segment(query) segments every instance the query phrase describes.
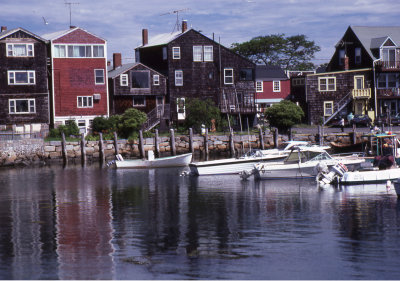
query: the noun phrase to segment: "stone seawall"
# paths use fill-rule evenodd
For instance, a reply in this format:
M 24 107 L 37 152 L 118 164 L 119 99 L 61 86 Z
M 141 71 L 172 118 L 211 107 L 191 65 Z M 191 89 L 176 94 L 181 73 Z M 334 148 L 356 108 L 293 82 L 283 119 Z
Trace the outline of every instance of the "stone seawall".
M 62 141 L 51 141 L 47 142 L 42 139 L 23 139 L 25 140 L 0 141 L 0 166 L 29 165 L 32 163 L 45 163 L 49 161 L 62 161 Z M 208 149 L 210 154 L 230 155 L 229 135 L 208 135 Z M 240 155 L 249 150 L 249 145 L 255 149 L 261 147 L 261 143 L 258 135 L 234 135 L 233 140 L 236 155 Z M 118 140 L 118 152 L 125 158 L 140 158 L 139 141 Z M 87 161 L 99 161 L 100 157 L 100 147 L 98 141 L 85 141 L 84 149 Z M 81 161 L 81 145 L 79 140 L 75 142 L 66 142 L 66 153 L 69 161 Z M 189 136 L 175 136 L 175 143 L 176 153 L 179 154 L 190 152 L 189 147 Z M 347 143 L 351 142 L 351 134 L 332 134 L 328 135 L 324 135 L 324 143 L 328 143 L 332 141 Z M 167 156 L 171 154 L 170 137 L 158 137 L 160 156 Z M 114 141 L 107 140 L 103 142 L 104 155 L 106 160 L 113 160 L 115 155 Z M 198 135 L 193 136 L 193 148 L 195 153 L 201 154 L 205 152 L 204 140 L 204 136 Z M 292 139 L 308 141 L 315 144 L 319 140 L 317 136 L 309 134 L 294 134 Z M 264 146 L 265 149 L 274 148 L 274 136 L 270 134 L 263 136 Z M 151 150 L 155 150 L 155 138 L 145 138 L 143 146 L 145 152 Z M 279 135 L 278 139 L 279 143 L 289 140 L 286 135 Z M 361 132 L 357 136 L 357 140 L 361 141 Z

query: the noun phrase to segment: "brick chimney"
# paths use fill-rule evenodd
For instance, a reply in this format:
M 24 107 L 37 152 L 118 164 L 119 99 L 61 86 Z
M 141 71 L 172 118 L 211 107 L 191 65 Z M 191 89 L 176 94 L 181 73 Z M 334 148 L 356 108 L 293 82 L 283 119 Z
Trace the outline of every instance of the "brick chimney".
M 121 66 L 122 66 L 122 58 L 121 53 L 113 53 L 113 69 L 115 69 Z
M 344 61 L 344 70 L 349 70 L 349 57 L 346 55 L 345 54 Z
M 148 30 L 146 29 L 142 29 L 142 45 L 144 46 L 148 44 Z
M 1 26 L 1 32 L 3 32 L 7 31 L 7 26 Z
M 188 21 L 184 20 L 182 22 L 182 32 L 183 34 L 186 30 L 187 32 L 187 22 Z

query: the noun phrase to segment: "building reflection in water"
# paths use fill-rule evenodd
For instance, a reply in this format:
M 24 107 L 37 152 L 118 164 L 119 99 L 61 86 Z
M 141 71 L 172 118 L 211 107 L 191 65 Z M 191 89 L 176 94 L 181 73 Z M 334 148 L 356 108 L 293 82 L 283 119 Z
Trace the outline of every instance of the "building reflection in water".
M 56 213 L 57 237 L 57 251 L 59 267 L 59 279 L 113 279 L 115 275 L 113 256 L 113 248 L 111 243 L 113 232 L 112 228 L 111 201 L 111 196 L 107 174 L 100 169 L 94 169 L 87 173 L 86 168 L 80 169 L 73 168 L 65 170 L 63 173 L 58 173 L 54 183 L 55 189 Z

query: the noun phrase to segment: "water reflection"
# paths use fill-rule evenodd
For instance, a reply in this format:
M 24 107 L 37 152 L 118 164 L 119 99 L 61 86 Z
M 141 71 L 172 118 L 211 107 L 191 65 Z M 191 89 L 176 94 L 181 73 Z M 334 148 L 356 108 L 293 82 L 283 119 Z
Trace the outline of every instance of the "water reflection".
M 0 279 L 373 279 L 394 279 L 400 274 L 399 205 L 395 194 L 384 186 L 367 186 L 332 188 L 319 191 L 314 180 L 244 181 L 235 176 L 181 177 L 182 169 L 124 170 L 103 169 L 97 166 L 78 167 L 54 167 L 13 170 L 0 170 Z

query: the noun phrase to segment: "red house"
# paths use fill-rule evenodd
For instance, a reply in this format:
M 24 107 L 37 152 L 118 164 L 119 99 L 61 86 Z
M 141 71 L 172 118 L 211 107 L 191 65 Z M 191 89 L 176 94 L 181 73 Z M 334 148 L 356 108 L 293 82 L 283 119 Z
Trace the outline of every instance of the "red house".
M 92 34 L 85 30 L 78 27 L 72 27 L 68 30 L 62 31 L 42 36 L 49 41 L 51 59 L 50 84 L 51 102 L 51 123 L 56 127 L 59 125 L 66 124 L 72 120 L 76 122 L 81 132 L 86 133 L 91 126 L 92 120 L 98 116 L 108 116 L 108 98 L 107 75 L 106 40 Z
M 290 94 L 290 79 L 286 75 L 284 71 L 278 66 L 268 65 L 257 65 L 256 68 L 255 81 L 256 79 L 256 96 L 255 101 L 257 108 L 258 113 L 264 112 L 266 108 L 271 106 L 275 103 L 279 103 L 280 101 L 288 98 Z

